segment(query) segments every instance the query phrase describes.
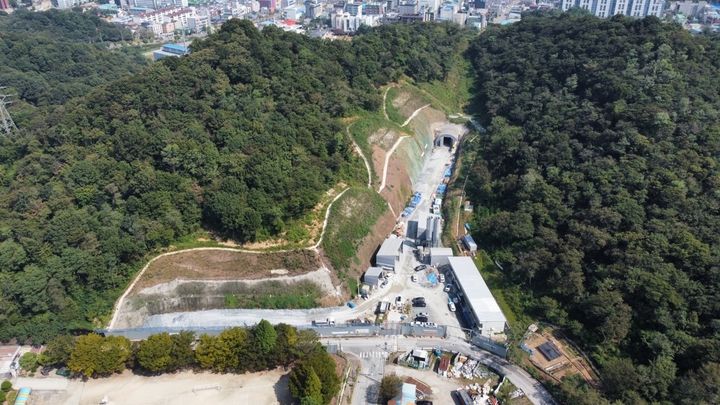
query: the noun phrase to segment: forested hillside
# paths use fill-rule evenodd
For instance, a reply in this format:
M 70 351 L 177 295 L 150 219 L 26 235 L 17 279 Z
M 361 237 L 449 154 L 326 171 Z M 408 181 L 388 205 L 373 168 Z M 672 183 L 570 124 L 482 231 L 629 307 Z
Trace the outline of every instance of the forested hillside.
M 132 37 L 129 31 L 110 24 L 92 15 L 67 11 L 32 12 L 24 10 L 18 10 L 10 15 L 0 15 L 0 86 L 7 86 L 12 94 L 33 105 L 61 104 L 71 97 L 83 95 L 95 86 L 115 80 L 123 76 L 139 72 L 147 62 L 137 49 L 108 50 L 108 45 Z
M 511 27 L 490 29 L 473 43 L 470 52 L 479 83 L 477 103 L 490 132 L 477 145 L 478 154 L 467 186 L 468 194 L 480 208 L 476 237 L 505 268 L 506 276 L 522 286 L 528 310 L 564 328 L 589 349 L 601 368 L 607 397 L 629 404 L 663 401 L 692 404 L 717 403 L 720 380 L 720 73 L 720 41 L 705 37 L 694 37 L 676 25 L 664 24 L 654 18 L 639 20 L 616 18 L 605 20 L 584 16 L 563 15 L 552 17 L 529 16 Z M 563 403 L 603 403 L 600 398 L 574 390 L 566 383 Z
M 12 137 L 0 138 L 0 171 L 3 180 L 0 192 L 0 339 L 31 337 L 37 342 L 64 330 L 89 326 L 91 321 L 105 316 L 146 253 L 202 228 L 245 242 L 283 232 L 285 222 L 303 215 L 318 202 L 321 195 L 339 181 L 363 181 L 365 174 L 338 119 L 358 109 L 378 109 L 381 98 L 375 87 L 405 74 L 418 80 L 440 79 L 449 69 L 448 63 L 463 30 L 449 25 L 390 26 L 364 32 L 351 42 L 315 40 L 269 27 L 260 32 L 248 21 L 232 20 L 208 39 L 192 44 L 192 55 L 151 65 L 143 73 L 102 86 L 47 113 L 39 112 Z

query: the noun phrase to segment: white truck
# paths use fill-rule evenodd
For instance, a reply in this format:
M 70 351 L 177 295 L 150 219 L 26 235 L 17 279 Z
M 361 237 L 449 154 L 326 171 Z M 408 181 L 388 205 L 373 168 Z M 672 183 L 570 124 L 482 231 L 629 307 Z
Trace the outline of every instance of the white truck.
M 335 326 L 335 320 L 332 318 L 326 318 L 328 319 L 320 320 L 315 320 L 312 322 L 313 326 L 320 327 L 326 327 Z

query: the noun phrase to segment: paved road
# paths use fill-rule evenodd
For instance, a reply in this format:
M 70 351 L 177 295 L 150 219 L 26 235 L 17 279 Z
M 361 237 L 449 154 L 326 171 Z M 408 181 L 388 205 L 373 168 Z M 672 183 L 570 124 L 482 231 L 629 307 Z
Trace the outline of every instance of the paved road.
M 342 351 L 353 354 L 361 358 L 364 366 L 355 391 L 353 395 L 353 404 L 366 403 L 362 395 L 367 395 L 368 389 L 373 392 L 373 382 L 381 379 L 382 375 L 377 373 L 384 371 L 384 366 L 377 366 L 378 361 L 385 362 L 382 356 L 372 355 L 368 358 L 366 353 L 384 352 L 387 342 L 388 351 L 406 351 L 415 347 L 428 347 L 437 348 L 448 351 L 461 352 L 468 355 L 508 378 L 512 383 L 523 391 L 531 402 L 536 405 L 556 405 L 555 401 L 546 389 L 525 370 L 495 355 L 480 350 L 463 341 L 455 340 L 411 338 L 396 337 L 392 338 L 383 337 L 379 338 L 331 339 L 323 339 L 324 343 L 332 343 L 339 344 Z

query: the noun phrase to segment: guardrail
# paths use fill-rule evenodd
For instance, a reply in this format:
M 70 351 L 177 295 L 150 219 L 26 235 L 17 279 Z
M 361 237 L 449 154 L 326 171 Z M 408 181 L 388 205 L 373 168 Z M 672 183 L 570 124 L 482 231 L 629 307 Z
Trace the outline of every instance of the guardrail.
M 301 329 L 312 329 L 321 337 L 363 337 L 400 335 L 422 337 L 437 337 L 444 338 L 447 334 L 447 328 L 443 325 L 438 325 L 434 327 L 428 327 L 404 323 L 391 323 L 382 325 L 366 324 L 353 324 L 329 326 L 317 326 L 309 325 L 297 327 Z M 205 334 L 213 336 L 219 334 L 230 327 L 193 327 L 189 328 L 179 327 L 143 327 L 137 328 L 102 330 L 96 332 L 106 335 L 123 336 L 131 340 L 142 340 L 154 334 L 163 333 L 175 334 L 184 331 L 190 331 L 200 335 Z

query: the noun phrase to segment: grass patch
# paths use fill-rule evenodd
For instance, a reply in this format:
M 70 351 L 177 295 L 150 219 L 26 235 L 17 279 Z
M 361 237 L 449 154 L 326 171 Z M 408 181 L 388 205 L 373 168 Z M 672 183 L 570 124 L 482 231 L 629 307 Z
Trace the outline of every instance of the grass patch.
M 397 87 L 392 87 L 388 89 L 385 102 L 385 108 L 389 119 L 394 122 L 400 125 L 404 122 L 407 117 L 404 117 L 397 108 L 393 105 L 393 101 L 399 96 L 400 91 Z
M 351 299 L 353 299 L 356 297 L 359 285 L 359 280 L 353 277 L 349 277 L 348 279 L 347 277 L 347 284 Z
M 341 277 L 349 267 L 363 238 L 368 234 L 374 225 L 387 208 L 386 203 L 382 197 L 373 190 L 362 187 L 355 187 L 350 189 L 333 205 L 331 209 L 325 236 L 322 243 L 323 250 L 333 266 L 338 272 Z
M 265 309 L 305 309 L 314 308 L 320 306 L 319 301 L 322 295 L 319 287 L 315 284 L 311 282 L 302 282 L 290 284 L 270 281 L 262 283 L 234 293 L 224 294 L 225 308 L 231 309 L 238 308 Z
M 391 121 L 399 125 L 403 124 L 415 110 L 425 105 L 430 104 L 437 108 L 438 107 L 428 95 L 412 84 L 408 81 L 404 81 L 397 87 L 393 87 L 388 90 L 387 96 L 385 102 L 385 106 L 388 117 Z M 401 99 L 401 106 L 395 108 L 394 101 Z
M 480 249 L 474 260 L 488 286 L 501 309 L 506 317 L 509 326 L 511 330 L 511 337 L 521 337 L 527 328 L 532 322 L 532 318 L 526 314 L 526 304 L 527 298 L 520 288 L 507 282 L 507 280 L 501 270 L 497 268 L 487 253 Z
M 349 131 L 352 136 L 366 157 L 370 162 L 370 171 L 375 182 L 378 178 L 372 163 L 372 148 L 369 142 L 369 137 L 374 133 L 382 128 L 393 129 L 400 133 L 406 132 L 400 125 L 385 119 L 381 111 L 372 112 L 360 111 L 357 115 L 355 120 L 349 126 Z
M 418 87 L 432 97 L 435 105 L 440 106 L 447 113 L 456 113 L 463 112 L 469 103 L 471 96 L 471 89 L 473 85 L 473 77 L 474 77 L 470 63 L 459 54 L 454 56 L 455 60 L 452 69 L 445 80 L 418 84 Z

